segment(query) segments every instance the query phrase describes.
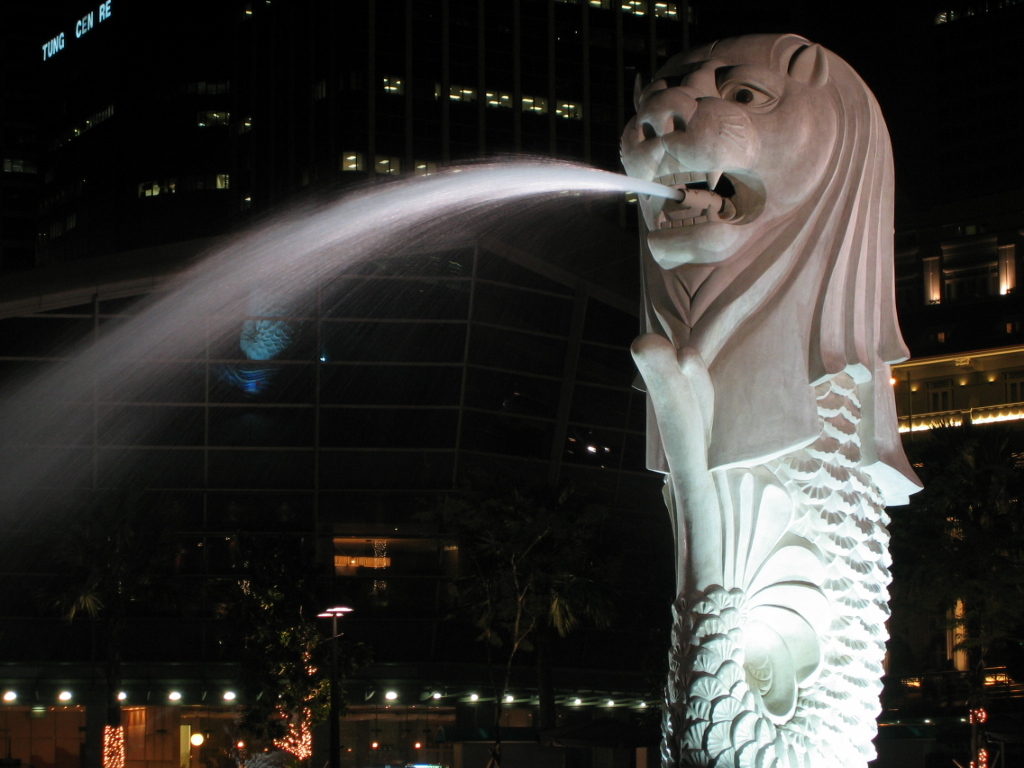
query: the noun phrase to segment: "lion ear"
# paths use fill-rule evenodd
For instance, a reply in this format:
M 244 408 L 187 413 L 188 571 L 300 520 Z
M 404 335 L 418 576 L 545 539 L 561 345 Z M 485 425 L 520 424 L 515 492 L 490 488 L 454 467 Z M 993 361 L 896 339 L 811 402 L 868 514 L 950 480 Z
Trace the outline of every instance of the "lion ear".
M 819 45 L 815 44 L 800 47 L 789 62 L 788 75 L 803 83 L 816 87 L 823 85 L 828 80 L 828 63 L 825 50 Z
M 639 110 L 640 102 L 643 89 L 641 75 L 637 73 L 634 83 L 633 96 L 634 110 L 638 112 Z

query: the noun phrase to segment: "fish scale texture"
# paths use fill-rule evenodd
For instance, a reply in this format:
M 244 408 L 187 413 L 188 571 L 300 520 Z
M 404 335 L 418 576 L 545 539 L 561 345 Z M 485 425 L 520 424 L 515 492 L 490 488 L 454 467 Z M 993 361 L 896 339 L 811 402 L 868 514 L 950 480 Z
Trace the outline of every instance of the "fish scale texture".
M 820 563 L 818 590 L 829 607 L 817 640 L 821 660 L 815 673 L 795 686 L 793 709 L 783 717 L 768 711 L 763 694 L 780 684 L 780 666 L 747 656 L 755 596 L 726 574 L 723 582 L 680 597 L 673 607 L 673 638 L 663 724 L 662 764 L 667 768 L 682 766 L 712 766 L 724 768 L 814 768 L 836 766 L 863 768 L 875 755 L 873 748 L 887 635 L 889 567 L 887 519 L 880 491 L 860 467 L 861 455 L 857 428 L 861 415 L 855 381 L 846 374 L 837 374 L 820 383 L 815 390 L 821 426 L 819 437 L 810 445 L 757 468 L 767 483 L 785 492 L 793 507 L 782 541 L 801 541 Z M 721 499 L 723 507 L 757 517 L 756 500 Z M 718 489 L 735 488 L 736 484 L 718 482 Z M 752 542 L 758 535 L 756 522 L 749 533 Z M 729 468 L 721 473 L 750 472 Z

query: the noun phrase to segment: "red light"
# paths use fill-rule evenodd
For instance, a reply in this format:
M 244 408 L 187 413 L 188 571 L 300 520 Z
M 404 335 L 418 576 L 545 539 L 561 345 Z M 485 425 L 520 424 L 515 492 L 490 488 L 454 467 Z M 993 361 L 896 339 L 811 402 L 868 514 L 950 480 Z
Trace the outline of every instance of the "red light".
M 422 743 L 418 741 L 414 743 L 414 748 L 417 749 L 421 749 L 422 747 Z
M 371 749 L 375 750 L 379 748 L 379 742 L 375 741 L 374 740 L 371 744 Z

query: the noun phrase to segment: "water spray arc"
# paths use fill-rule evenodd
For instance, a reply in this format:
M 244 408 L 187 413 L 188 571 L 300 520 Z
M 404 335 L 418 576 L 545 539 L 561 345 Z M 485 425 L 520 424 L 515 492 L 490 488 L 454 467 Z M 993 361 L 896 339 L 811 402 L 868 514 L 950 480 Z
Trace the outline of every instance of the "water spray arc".
M 573 193 L 635 193 L 651 196 L 679 197 L 677 189 L 573 164 L 549 161 L 489 163 L 453 168 L 431 176 L 369 186 L 319 208 L 294 211 L 242 235 L 175 278 L 134 317 L 100 334 L 87 349 L 41 374 L 0 393 L 0 455 L 0 508 L 11 516 L 42 487 L 72 487 L 88 470 L 78 448 L 92 444 L 97 426 L 83 415 L 91 401 L 106 407 L 131 401 L 136 394 L 160 382 L 163 373 L 156 359 L 201 360 L 205 349 L 217 344 L 242 350 L 253 363 L 220 372 L 231 384 L 253 395 L 267 382 L 266 362 L 287 345 L 296 329 L 279 318 L 292 315 L 352 261 L 372 258 L 411 236 L 429 239 L 431 233 L 443 233 L 454 217 L 478 216 L 513 200 Z M 131 443 L 134 426 L 129 418 L 119 420 L 124 442 Z

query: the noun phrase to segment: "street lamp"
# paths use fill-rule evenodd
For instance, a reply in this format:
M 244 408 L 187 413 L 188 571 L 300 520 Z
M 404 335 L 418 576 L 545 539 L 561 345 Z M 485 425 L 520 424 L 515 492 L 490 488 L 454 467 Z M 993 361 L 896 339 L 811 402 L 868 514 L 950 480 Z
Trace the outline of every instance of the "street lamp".
M 352 607 L 342 606 L 336 606 L 326 609 L 318 614 L 318 618 L 331 618 L 332 631 L 331 640 L 332 644 L 330 690 L 329 757 L 328 768 L 340 768 L 340 750 L 341 746 L 340 737 L 338 675 L 338 650 L 337 641 L 339 636 L 337 624 L 339 618 L 353 611 Z

